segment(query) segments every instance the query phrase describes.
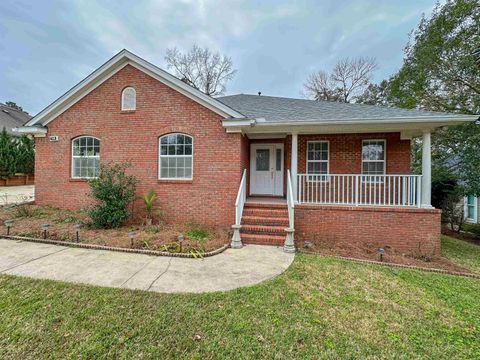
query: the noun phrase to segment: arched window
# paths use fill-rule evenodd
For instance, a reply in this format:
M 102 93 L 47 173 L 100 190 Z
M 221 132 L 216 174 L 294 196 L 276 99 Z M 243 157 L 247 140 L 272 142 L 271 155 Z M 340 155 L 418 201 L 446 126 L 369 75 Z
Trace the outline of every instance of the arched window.
M 159 165 L 159 179 L 177 179 L 190 180 L 192 179 L 193 157 L 193 138 L 188 135 L 177 133 L 160 136 L 159 143 L 160 148 Z
M 76 178 L 85 179 L 98 177 L 99 173 L 100 157 L 100 140 L 94 137 L 88 136 L 83 136 L 72 140 L 72 178 Z
M 122 101 L 121 110 L 123 111 L 127 111 L 136 110 L 136 92 L 134 88 L 132 87 L 126 87 L 122 92 Z

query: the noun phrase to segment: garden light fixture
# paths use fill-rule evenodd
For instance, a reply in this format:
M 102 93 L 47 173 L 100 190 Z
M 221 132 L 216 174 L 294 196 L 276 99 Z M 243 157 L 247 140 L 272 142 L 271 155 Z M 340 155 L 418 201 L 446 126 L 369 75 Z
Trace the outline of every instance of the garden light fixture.
M 79 234 L 80 226 L 82 225 L 78 224 L 75 224 L 74 227 L 76 234 L 76 242 L 79 243 L 80 241 Z
M 130 239 L 130 245 L 132 249 L 133 247 L 133 239 L 135 235 L 135 232 L 134 231 L 130 231 L 129 233 L 128 231 L 128 236 Z
M 10 235 L 10 228 L 13 226 L 14 220 L 5 220 L 4 223 L 7 228 L 7 235 Z
M 181 234 L 177 237 L 178 243 L 179 241 L 180 252 L 182 252 L 182 243 L 184 240 L 184 236 L 185 235 Z
M 47 237 L 47 232 L 49 228 L 49 224 L 42 224 L 41 227 L 43 231 L 43 239 L 46 239 Z
M 380 255 L 380 261 L 383 261 L 383 256 L 385 253 L 385 252 L 384 248 L 379 248 L 378 251 Z

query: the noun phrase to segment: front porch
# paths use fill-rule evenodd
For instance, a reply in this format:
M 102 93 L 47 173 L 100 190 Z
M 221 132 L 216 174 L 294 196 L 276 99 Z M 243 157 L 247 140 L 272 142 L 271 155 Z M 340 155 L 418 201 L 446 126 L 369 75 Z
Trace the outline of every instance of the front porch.
M 265 243 L 279 246 L 283 244 L 286 251 L 293 251 L 307 240 L 334 243 L 347 240 L 374 243 L 380 247 L 389 246 L 406 251 L 417 249 L 434 252 L 438 251 L 440 212 L 430 206 L 430 131 L 423 131 L 423 160 L 422 175 L 410 174 L 410 139 L 400 132 L 383 133 L 327 134 L 245 134 L 246 140 L 242 151 L 247 159 L 236 203 L 236 218 L 232 247 L 241 247 L 243 243 Z M 244 218 L 244 206 L 247 214 Z

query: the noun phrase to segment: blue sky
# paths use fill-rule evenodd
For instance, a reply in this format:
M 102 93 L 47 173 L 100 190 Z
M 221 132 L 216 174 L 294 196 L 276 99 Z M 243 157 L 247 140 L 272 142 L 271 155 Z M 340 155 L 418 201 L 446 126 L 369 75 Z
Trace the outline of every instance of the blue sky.
M 195 43 L 221 52 L 231 57 L 238 72 L 233 80 L 227 86 L 227 94 L 261 92 L 266 95 L 300 97 L 303 82 L 310 72 L 322 69 L 329 70 L 340 57 L 371 56 L 376 57 L 379 67 L 374 76 L 375 82 L 388 77 L 400 67 L 409 32 L 416 27 L 423 12 L 429 14 L 434 6 L 435 0 L 368 0 L 276 1 L 185 0 L 181 1 L 154 0 L 116 1 L 80 1 L 0 0 L 0 102 L 15 101 L 32 114 L 37 113 L 124 47 L 163 68 L 165 50 L 171 46 L 186 50 Z

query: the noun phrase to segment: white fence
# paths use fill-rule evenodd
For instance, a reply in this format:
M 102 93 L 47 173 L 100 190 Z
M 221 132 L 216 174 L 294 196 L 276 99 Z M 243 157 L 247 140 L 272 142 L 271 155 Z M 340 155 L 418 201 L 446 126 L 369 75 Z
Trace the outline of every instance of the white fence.
M 421 187 L 422 175 L 363 175 L 341 174 L 298 174 L 297 183 L 297 203 L 316 204 L 363 205 L 374 206 L 417 207 L 421 207 Z

